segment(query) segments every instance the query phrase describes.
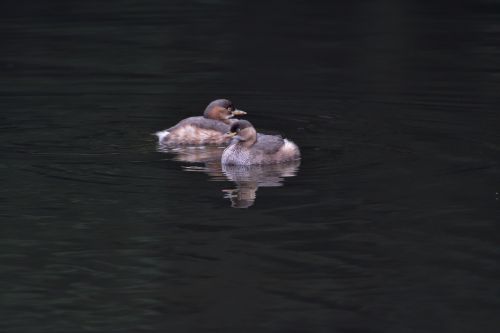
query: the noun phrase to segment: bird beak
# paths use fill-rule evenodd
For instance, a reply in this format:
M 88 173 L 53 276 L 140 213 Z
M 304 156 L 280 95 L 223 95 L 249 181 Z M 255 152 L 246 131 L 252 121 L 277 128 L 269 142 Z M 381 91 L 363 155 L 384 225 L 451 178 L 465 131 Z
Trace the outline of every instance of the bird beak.
M 235 132 L 228 132 L 224 134 L 224 137 L 229 138 L 231 138 L 237 135 L 237 133 Z
M 236 109 L 232 111 L 232 115 L 235 116 L 239 116 L 246 115 L 247 113 L 247 112 L 240 110 Z

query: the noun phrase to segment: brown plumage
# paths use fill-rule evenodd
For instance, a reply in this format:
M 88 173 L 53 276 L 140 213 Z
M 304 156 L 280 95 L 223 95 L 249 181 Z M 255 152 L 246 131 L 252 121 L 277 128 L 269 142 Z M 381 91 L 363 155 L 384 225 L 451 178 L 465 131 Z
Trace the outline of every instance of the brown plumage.
M 203 116 L 191 117 L 184 119 L 174 126 L 165 130 L 155 133 L 159 139 L 159 143 L 165 145 L 221 145 L 229 143 L 230 138 L 224 136 L 231 126 L 236 120 L 230 118 L 239 115 L 243 115 L 247 113 L 236 109 L 230 100 L 224 99 L 218 99 L 210 103 L 206 108 Z

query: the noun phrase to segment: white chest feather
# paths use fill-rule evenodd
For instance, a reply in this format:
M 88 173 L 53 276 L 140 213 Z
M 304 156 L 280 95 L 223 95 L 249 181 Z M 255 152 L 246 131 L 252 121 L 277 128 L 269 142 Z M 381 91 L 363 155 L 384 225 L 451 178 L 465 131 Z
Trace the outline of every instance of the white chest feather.
M 249 151 L 243 148 L 238 145 L 231 145 L 225 149 L 222 156 L 222 162 L 223 164 L 246 165 L 251 164 L 251 155 Z

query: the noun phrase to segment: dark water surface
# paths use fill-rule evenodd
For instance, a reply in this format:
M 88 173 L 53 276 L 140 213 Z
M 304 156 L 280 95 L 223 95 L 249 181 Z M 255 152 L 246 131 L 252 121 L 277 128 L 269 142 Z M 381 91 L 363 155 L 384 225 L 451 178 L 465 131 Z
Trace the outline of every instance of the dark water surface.
M 260 5 L 239 1 L 77 1 L 19 1 L 0 5 L 0 217 L 0 332 L 499 332 L 500 322 L 500 239 L 499 235 L 500 147 L 500 6 L 483 0 L 472 6 L 440 7 L 415 3 L 406 5 L 364 2 L 339 5 L 312 5 L 302 0 Z M 249 113 L 248 118 L 260 130 L 284 135 L 299 144 L 303 157 L 300 165 L 246 170 L 223 170 L 207 149 L 159 150 L 151 133 L 169 127 L 182 118 L 199 114 L 210 100 L 226 96 Z

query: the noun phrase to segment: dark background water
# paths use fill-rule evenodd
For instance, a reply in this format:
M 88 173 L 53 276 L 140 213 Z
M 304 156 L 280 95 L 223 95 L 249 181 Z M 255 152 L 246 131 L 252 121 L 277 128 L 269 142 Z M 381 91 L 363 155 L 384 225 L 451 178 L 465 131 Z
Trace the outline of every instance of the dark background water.
M 498 107 L 500 86 L 500 5 L 480 0 L 471 5 L 440 6 L 414 1 L 403 5 L 390 2 L 360 2 L 323 5 L 300 1 L 261 3 L 222 1 L 18 1 L 0 4 L 0 183 L 0 332 L 497 332 L 500 326 L 499 241 L 500 140 Z M 248 209 L 232 209 L 227 190 L 240 186 L 204 164 L 181 161 L 177 154 L 158 150 L 152 132 L 169 127 L 184 117 L 199 114 L 210 100 L 222 97 L 231 98 L 259 130 L 278 132 L 298 143 L 304 156 L 294 176 L 253 183 L 255 198 Z

